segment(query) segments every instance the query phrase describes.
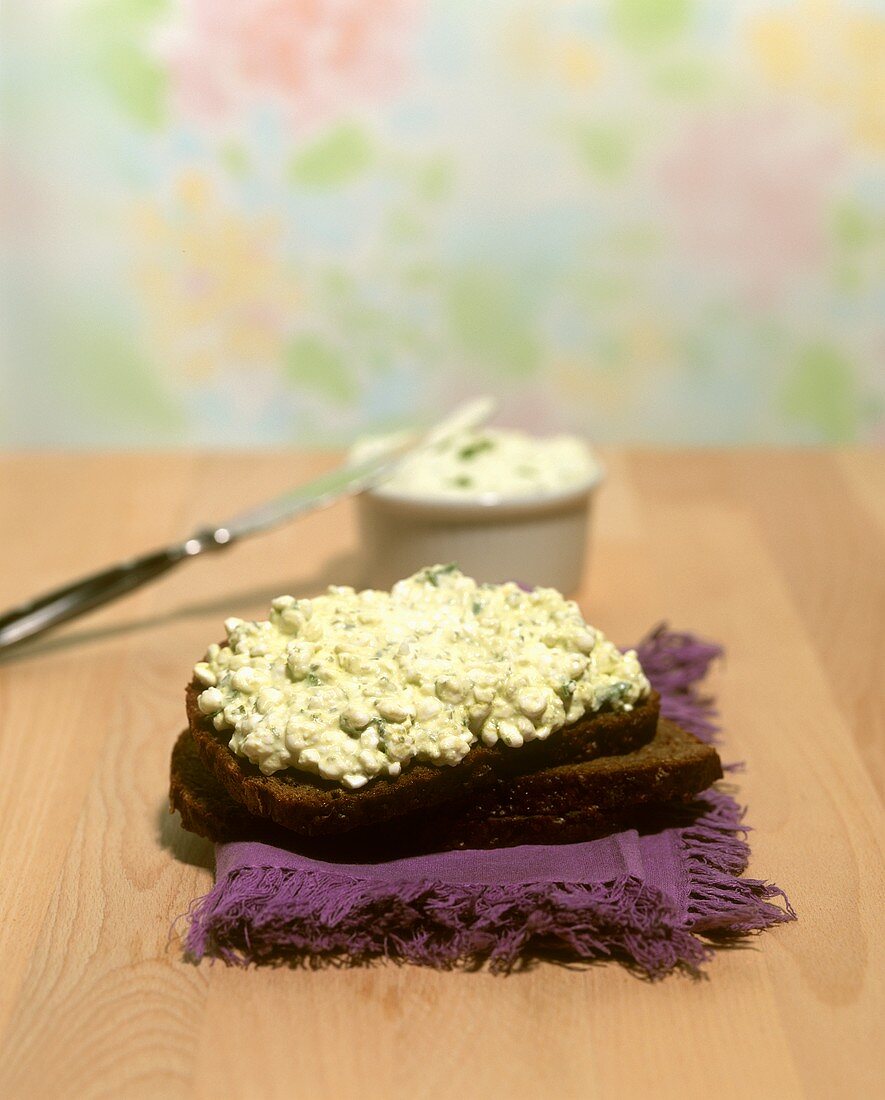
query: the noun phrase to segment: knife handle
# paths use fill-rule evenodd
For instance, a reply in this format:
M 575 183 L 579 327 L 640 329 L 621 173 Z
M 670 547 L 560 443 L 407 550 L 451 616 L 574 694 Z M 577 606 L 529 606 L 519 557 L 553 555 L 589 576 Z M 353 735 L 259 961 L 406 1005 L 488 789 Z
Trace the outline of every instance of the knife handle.
M 40 634 L 52 627 L 111 601 L 161 576 L 182 562 L 192 558 L 205 550 L 221 549 L 232 542 L 225 528 L 199 532 L 183 543 L 148 553 L 99 571 L 44 594 L 0 616 L 0 651 Z

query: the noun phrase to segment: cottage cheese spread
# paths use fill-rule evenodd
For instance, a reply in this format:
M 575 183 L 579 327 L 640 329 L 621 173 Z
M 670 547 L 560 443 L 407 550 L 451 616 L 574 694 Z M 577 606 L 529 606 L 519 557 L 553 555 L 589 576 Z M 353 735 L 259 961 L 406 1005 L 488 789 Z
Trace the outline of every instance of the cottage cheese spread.
M 410 497 L 433 498 L 456 501 L 529 497 L 563 492 L 589 482 L 600 468 L 584 441 L 572 436 L 534 437 L 520 431 L 487 428 L 459 432 L 429 447 L 406 456 L 380 487 L 381 491 Z M 350 454 L 354 461 L 366 460 L 396 437 L 365 440 L 355 445 Z
M 627 712 L 650 691 L 634 650 L 622 653 L 584 620 L 576 604 L 549 587 L 526 592 L 514 584 L 480 585 L 453 566 L 434 566 L 397 583 L 390 592 L 331 586 L 326 594 L 310 600 L 283 596 L 273 601 L 269 621 L 227 620 L 228 646 L 212 645 L 193 673 L 204 687 L 197 702 L 218 730 L 232 729 L 230 748 L 269 775 L 287 767 L 313 773 L 356 789 L 377 775 L 395 776 L 412 759 L 440 766 L 458 764 L 476 742 L 515 749 L 605 706 Z

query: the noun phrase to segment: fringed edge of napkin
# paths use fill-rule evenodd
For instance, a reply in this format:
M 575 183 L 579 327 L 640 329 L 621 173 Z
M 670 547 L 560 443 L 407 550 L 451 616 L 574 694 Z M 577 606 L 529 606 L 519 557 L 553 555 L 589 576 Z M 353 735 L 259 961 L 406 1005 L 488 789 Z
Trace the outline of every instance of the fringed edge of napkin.
M 711 788 L 701 796 L 709 809 L 694 822 L 680 830 L 680 840 L 687 858 L 689 879 L 688 925 L 693 932 L 717 937 L 742 935 L 796 919 L 796 915 L 783 889 L 763 880 L 739 877 L 748 865 L 750 850 L 745 836 L 749 830 L 742 822 L 745 811 L 727 794 Z M 775 904 L 772 899 L 781 899 L 783 906 Z
M 235 871 L 198 904 L 187 939 L 188 954 L 198 960 L 208 953 L 232 964 L 339 959 L 356 962 L 383 957 L 442 968 L 488 961 L 492 970 L 509 971 L 532 949 L 567 952 L 570 957 L 584 959 L 615 955 L 628 958 L 649 973 L 663 972 L 681 962 L 698 967 L 709 952 L 687 929 L 677 927 L 661 910 L 661 896 L 635 878 L 625 876 L 608 883 L 468 886 L 426 881 L 404 884 L 371 884 L 324 872 L 294 872 L 271 867 Z
M 585 960 L 614 957 L 631 962 L 651 976 L 659 976 L 679 965 L 695 970 L 711 957 L 713 948 L 698 937 L 744 934 L 795 918 L 783 891 L 763 881 L 739 878 L 749 855 L 739 806 L 729 796 L 711 790 L 702 797 L 710 809 L 682 832 L 690 881 L 688 919 L 681 918 L 659 892 L 631 875 L 596 884 L 522 884 L 475 887 L 424 881 L 413 883 L 369 883 L 326 871 L 304 872 L 262 867 L 236 870 L 193 906 L 186 946 L 190 957 L 215 956 L 230 964 L 346 959 L 353 962 L 385 957 L 442 968 L 488 961 L 493 970 L 509 971 L 530 954 L 543 951 Z M 782 898 L 786 908 L 771 903 L 773 898 Z
M 326 871 L 304 873 L 261 867 L 233 871 L 190 908 L 186 950 L 196 961 L 209 954 L 232 964 L 339 959 L 355 962 L 383 956 L 442 968 L 488 961 L 494 970 L 509 971 L 532 951 L 562 952 L 579 959 L 618 957 L 657 977 L 680 965 L 697 970 L 714 952 L 703 939 L 742 935 L 795 919 L 795 913 L 782 889 L 762 880 L 740 878 L 749 858 L 742 808 L 727 794 L 712 789 L 701 796 L 708 810 L 679 831 L 689 873 L 688 918 L 677 913 L 662 894 L 632 876 L 594 884 L 525 884 L 476 888 L 427 881 L 405 884 L 368 883 Z M 696 687 L 723 649 L 689 634 L 670 632 L 662 623 L 636 647 L 644 669 L 661 696 L 663 713 L 705 741 L 714 740 L 717 730 L 713 698 L 699 694 Z
M 706 676 L 713 661 L 722 657 L 724 652 L 722 646 L 701 639 L 691 633 L 670 631 L 666 623 L 659 623 L 635 648 L 642 668 L 653 687 L 661 696 L 661 714 L 706 743 L 716 742 L 719 729 L 714 697 L 699 693 L 697 686 Z

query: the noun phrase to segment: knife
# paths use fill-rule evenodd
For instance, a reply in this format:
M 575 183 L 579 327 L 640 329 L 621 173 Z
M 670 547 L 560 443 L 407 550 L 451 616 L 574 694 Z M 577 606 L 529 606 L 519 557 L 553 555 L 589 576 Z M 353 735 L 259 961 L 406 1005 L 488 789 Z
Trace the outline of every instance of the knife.
M 219 524 L 201 528 L 183 541 L 103 569 L 31 600 L 0 615 L 0 651 L 41 634 L 53 627 L 110 602 L 204 553 L 222 550 L 247 537 L 269 530 L 296 516 L 323 508 L 347 496 L 358 494 L 382 480 L 406 456 L 432 446 L 457 432 L 477 427 L 491 415 L 495 404 L 491 398 L 479 398 L 457 408 L 451 415 L 419 435 L 399 436 L 378 453 L 360 463 L 343 465 L 260 505 L 245 511 Z

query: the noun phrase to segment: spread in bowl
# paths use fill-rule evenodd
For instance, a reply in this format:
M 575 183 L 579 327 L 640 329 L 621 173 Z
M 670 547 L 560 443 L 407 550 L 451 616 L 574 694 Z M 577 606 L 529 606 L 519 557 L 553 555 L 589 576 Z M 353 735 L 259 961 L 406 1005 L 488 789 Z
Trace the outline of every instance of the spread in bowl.
M 228 646 L 212 645 L 193 673 L 203 687 L 197 705 L 219 730 L 231 730 L 230 749 L 269 775 L 286 768 L 314 773 L 355 790 L 379 775 L 395 776 L 412 760 L 440 766 L 457 765 L 475 744 L 502 745 L 514 750 L 602 708 L 627 711 L 648 695 L 649 686 L 634 651 L 623 653 L 585 622 L 577 605 L 549 587 L 526 591 L 514 583 L 480 584 L 451 565 L 431 567 L 395 584 L 390 592 L 331 586 L 325 594 L 309 600 L 283 596 L 274 600 L 268 621 L 227 620 Z
M 592 497 L 603 476 L 602 468 L 585 443 L 574 436 L 534 437 L 509 428 L 466 429 L 406 457 L 383 483 L 360 496 L 357 503 L 365 584 L 384 589 L 429 561 L 456 561 L 466 573 L 481 581 L 499 581 L 510 578 L 572 594 L 579 588 L 583 575 Z M 375 438 L 359 443 L 352 451 L 353 458 L 366 458 L 384 448 L 387 441 Z
M 599 475 L 599 465 L 584 442 L 575 436 L 534 437 L 522 431 L 497 428 L 464 430 L 406 456 L 376 491 L 408 498 L 457 502 L 477 502 L 529 498 L 566 492 L 585 486 Z M 369 439 L 356 444 L 350 453 L 354 462 L 366 459 L 385 445 L 386 439 Z

